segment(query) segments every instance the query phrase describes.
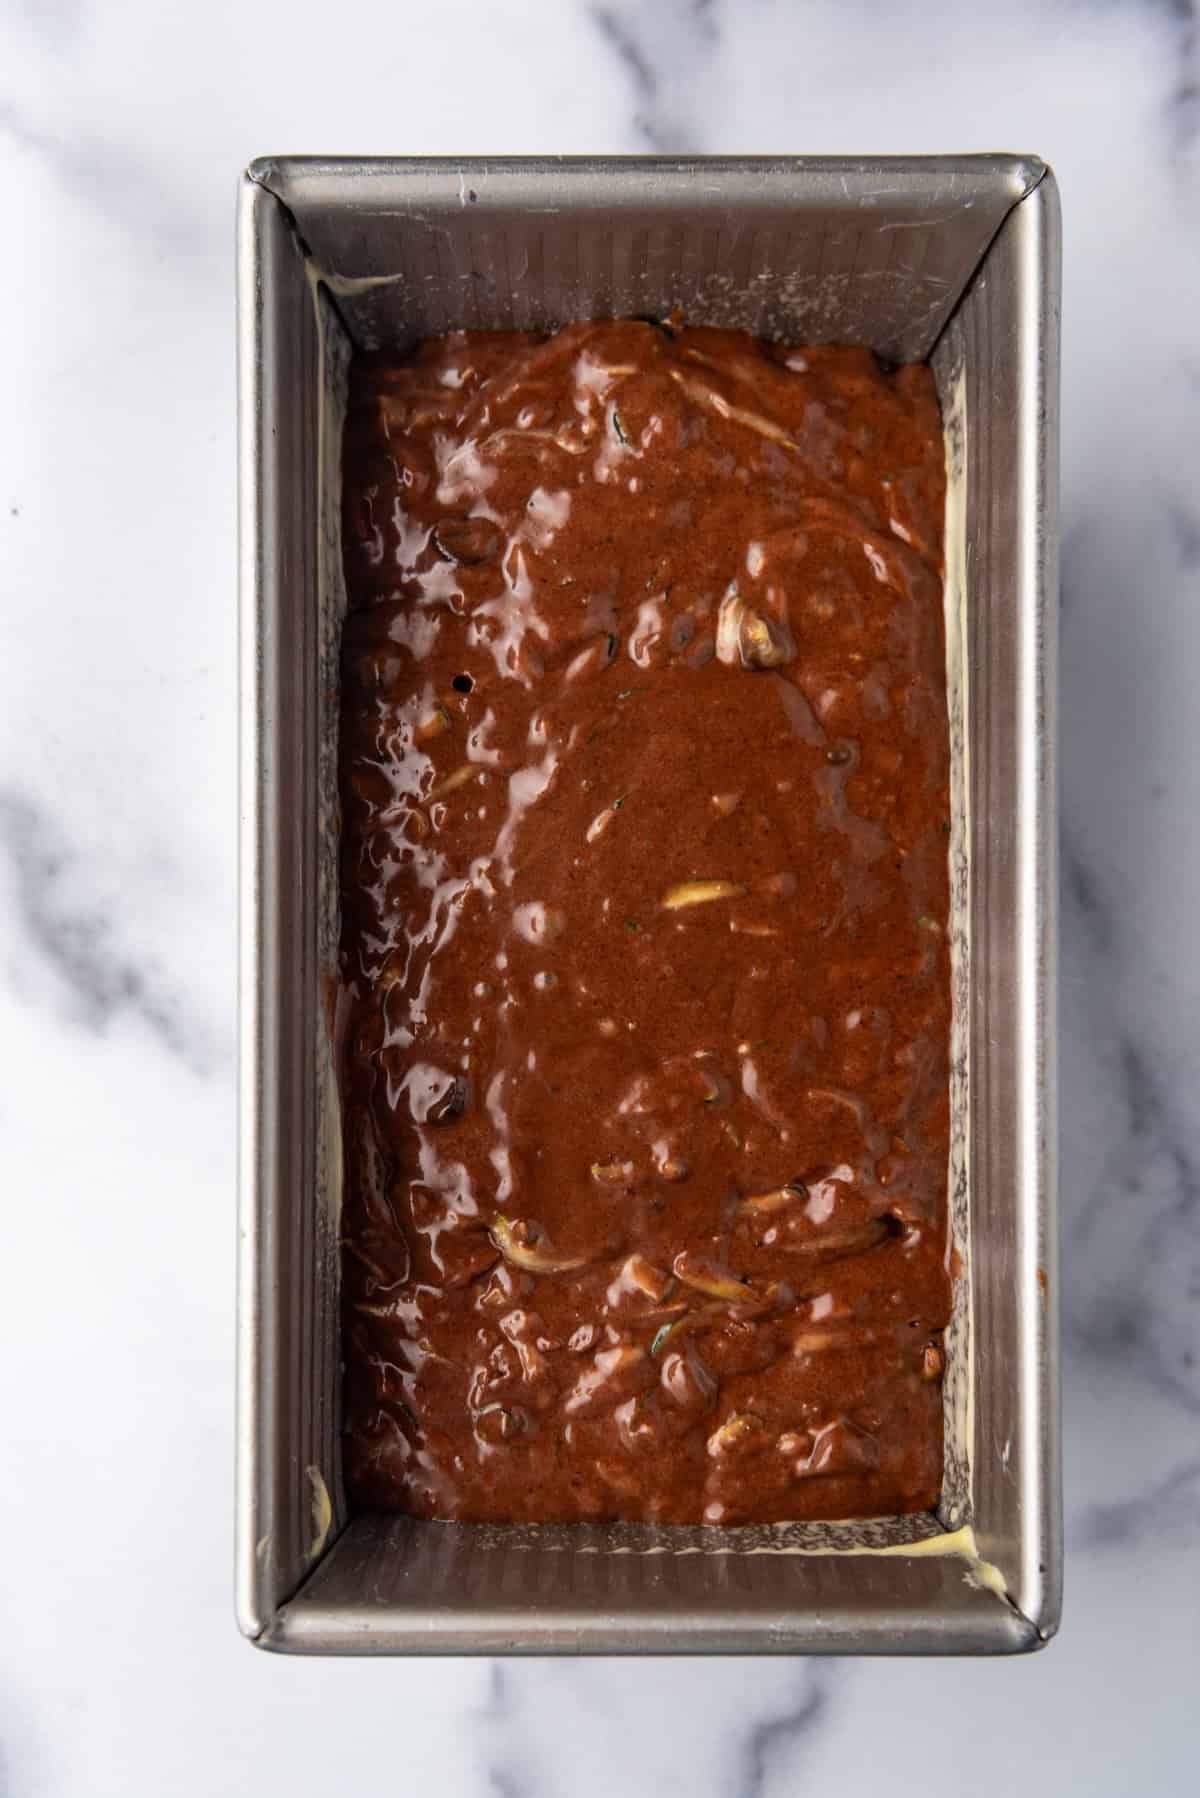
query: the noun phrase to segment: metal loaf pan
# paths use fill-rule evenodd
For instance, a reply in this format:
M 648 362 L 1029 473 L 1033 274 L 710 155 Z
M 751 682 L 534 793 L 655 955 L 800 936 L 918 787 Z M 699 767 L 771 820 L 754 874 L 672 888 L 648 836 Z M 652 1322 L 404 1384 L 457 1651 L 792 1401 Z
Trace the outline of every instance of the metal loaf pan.
M 263 160 L 246 172 L 240 214 L 242 706 L 241 1197 L 238 1448 L 237 1597 L 241 1628 L 261 1646 L 300 1652 L 1013 1652 L 1038 1647 L 1058 1626 L 1060 1576 L 1054 1175 L 1055 697 L 1059 224 L 1054 176 L 1034 157 L 902 159 Z M 948 1344 L 946 1482 L 936 1516 L 769 1529 L 485 1528 L 347 1515 L 340 1483 L 338 1249 L 341 1148 L 328 1025 L 337 946 L 336 649 L 344 602 L 337 528 L 341 411 L 350 346 L 399 346 L 457 327 L 548 328 L 577 317 L 663 313 L 680 304 L 689 318 L 790 340 L 860 342 L 892 360 L 931 359 L 948 436 L 947 661 L 951 719 L 954 1031 L 950 1189 L 961 1272 Z

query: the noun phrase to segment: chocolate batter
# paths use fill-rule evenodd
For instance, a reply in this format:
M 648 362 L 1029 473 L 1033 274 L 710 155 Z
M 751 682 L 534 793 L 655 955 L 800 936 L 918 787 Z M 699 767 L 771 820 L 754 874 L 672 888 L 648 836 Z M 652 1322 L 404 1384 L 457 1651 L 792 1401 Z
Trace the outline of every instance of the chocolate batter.
M 470 333 L 426 344 L 408 360 L 360 359 L 354 371 L 344 450 L 345 561 L 351 602 L 343 655 L 343 1002 L 346 1476 L 355 1505 L 467 1520 L 631 1519 L 718 1524 L 895 1513 L 931 1507 L 941 1484 L 941 1333 L 948 1319 L 948 750 L 941 601 L 943 437 L 928 369 L 883 372 L 866 351 L 766 346 L 740 334 L 627 322 L 575 325 L 550 338 Z

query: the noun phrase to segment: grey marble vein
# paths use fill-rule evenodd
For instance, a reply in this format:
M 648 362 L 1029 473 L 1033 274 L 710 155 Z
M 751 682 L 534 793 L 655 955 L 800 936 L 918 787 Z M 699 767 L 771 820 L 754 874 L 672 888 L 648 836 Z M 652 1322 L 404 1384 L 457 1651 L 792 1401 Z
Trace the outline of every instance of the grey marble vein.
M 1188 572 L 1195 571 L 1200 564 L 1200 513 L 1192 506 L 1187 505 L 1179 495 L 1169 495 L 1166 500 L 1166 511 L 1168 526 L 1177 548 L 1182 567 Z
M 1066 1068 L 1065 1102 L 1069 1106 L 1077 1080 L 1103 1078 L 1113 1097 L 1106 1123 L 1107 1144 L 1096 1184 L 1082 1188 L 1077 1170 L 1089 1164 L 1064 1157 L 1064 1333 L 1067 1350 L 1077 1356 L 1117 1364 L 1195 1412 L 1200 1406 L 1200 1180 L 1190 1119 L 1178 1113 L 1180 1100 L 1166 1053 L 1154 1037 L 1152 1013 L 1136 1032 L 1125 1020 L 1112 989 L 1111 969 L 1128 954 L 1125 932 L 1105 897 L 1101 883 L 1068 830 L 1063 841 L 1063 926 L 1068 972 L 1080 968 L 1082 1008 L 1096 1033 L 1086 1070 L 1072 1061 Z M 1075 1138 L 1071 1118 L 1064 1136 L 1068 1152 Z
M 484 1703 L 477 1708 L 476 1715 L 486 1725 L 491 1725 L 490 1735 L 500 1726 L 512 1720 L 511 1714 L 514 1708 L 514 1698 L 510 1676 L 499 1661 L 489 1663 L 487 1678 L 487 1695 Z M 486 1791 L 493 1798 L 526 1798 L 525 1783 L 518 1775 L 509 1761 L 497 1753 L 488 1753 L 485 1767 Z
M 1168 124 L 1174 150 L 1178 153 L 1188 151 L 1200 135 L 1200 24 L 1195 0 L 1164 0 L 1168 13 L 1175 25 L 1177 73 L 1168 101 Z
M 590 12 L 599 33 L 617 57 L 631 80 L 637 103 L 634 122 L 636 128 L 653 150 L 665 150 L 668 146 L 664 143 L 662 129 L 655 115 L 659 89 L 658 76 L 643 50 L 637 32 L 609 7 L 596 5 Z
M 1082 1509 L 1068 1532 L 1068 1547 L 1081 1550 L 1107 1550 L 1128 1544 L 1148 1529 L 1179 1544 L 1190 1544 L 1200 1536 L 1200 1458 L 1180 1465 L 1152 1488 L 1120 1503 L 1089 1504 Z
M 1105 951 L 1111 947 L 1112 934 L 1109 913 L 1099 893 L 1095 876 L 1076 847 L 1072 833 L 1064 826 L 1060 836 L 1060 871 L 1066 911 L 1073 913 L 1080 927 L 1086 931 L 1097 951 Z
M 157 249 L 166 246 L 177 253 L 207 251 L 212 235 L 209 225 L 196 210 L 185 190 L 163 179 L 159 172 L 166 162 L 134 153 L 123 145 L 118 136 L 99 136 L 73 128 L 63 131 L 44 127 L 0 92 L 0 146 L 30 152 L 51 169 L 65 188 Z
M 832 1717 L 832 1694 L 841 1669 L 836 1661 L 684 1660 L 656 1658 L 518 1662 L 507 1668 L 492 1664 L 487 1700 L 475 1713 L 482 1725 L 483 1790 L 500 1798 L 606 1798 L 613 1791 L 688 1793 L 689 1798 L 762 1798 L 787 1790 L 805 1756 L 816 1747 Z
M 83 1029 L 102 1035 L 121 1014 L 136 1015 L 162 1044 L 196 1071 L 208 1071 L 214 1055 L 207 1031 L 171 984 L 120 942 L 113 918 L 88 901 L 79 863 L 51 818 L 31 800 L 10 790 L 0 789 L 0 861 L 9 865 L 17 916 L 26 942 L 61 982 L 67 1015 Z
M 635 98 L 634 128 L 648 148 L 656 152 L 683 155 L 700 151 L 704 137 L 667 97 L 676 91 L 679 66 L 711 52 L 721 39 L 714 0 L 665 0 L 652 8 L 614 4 L 592 5 L 588 10 L 595 27 L 628 75 Z
M 0 21 L 7 17 L 25 20 L 33 35 L 53 51 L 58 52 L 74 46 L 78 41 L 88 14 L 88 9 L 83 0 L 7 0 L 0 8 Z
M 794 1779 L 800 1753 L 827 1717 L 836 1663 L 814 1661 L 798 1673 L 795 1703 L 777 1714 L 757 1720 L 750 1725 L 745 1736 L 746 1778 L 738 1787 L 739 1798 L 766 1798 L 771 1787 L 781 1792 L 788 1788 L 777 1775 L 785 1775 L 789 1781 Z
M 530 1705 L 536 1712 L 539 1697 L 546 1697 L 542 1666 L 537 1661 L 520 1661 L 509 1666 L 493 1659 L 488 1668 L 486 1699 L 474 1712 L 480 1724 L 480 1744 L 483 1760 L 484 1783 L 481 1790 L 490 1798 L 539 1798 L 544 1789 L 540 1770 L 530 1763 L 529 1746 L 545 1748 L 548 1739 L 544 1729 L 529 1737 L 526 1732 L 525 1714 Z

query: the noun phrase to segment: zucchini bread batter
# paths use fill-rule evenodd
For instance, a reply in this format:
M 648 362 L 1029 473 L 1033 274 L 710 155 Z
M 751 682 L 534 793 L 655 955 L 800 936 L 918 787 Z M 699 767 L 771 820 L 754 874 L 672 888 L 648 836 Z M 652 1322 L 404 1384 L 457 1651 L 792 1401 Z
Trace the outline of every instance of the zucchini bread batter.
M 355 1506 L 470 1521 L 628 1520 L 720 1524 L 889 1514 L 930 1508 L 941 1486 L 943 1330 L 948 1320 L 948 750 L 942 608 L 943 441 L 932 378 L 925 366 L 884 372 L 866 350 L 769 346 L 737 333 L 624 320 L 571 326 L 553 336 L 459 333 L 397 358 L 361 357 L 354 366 L 343 454 L 345 563 L 350 604 L 343 645 L 341 1055 L 346 1165 L 344 1224 L 346 1476 Z

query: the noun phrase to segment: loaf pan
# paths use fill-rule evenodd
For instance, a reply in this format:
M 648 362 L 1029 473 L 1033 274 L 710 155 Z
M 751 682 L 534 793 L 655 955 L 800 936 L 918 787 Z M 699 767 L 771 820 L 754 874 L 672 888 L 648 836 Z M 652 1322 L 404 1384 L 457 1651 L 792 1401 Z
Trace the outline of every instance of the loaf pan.
M 243 177 L 239 223 L 241 591 L 241 1042 L 237 1606 L 241 1629 L 263 1648 L 310 1653 L 724 1652 L 1001 1653 L 1038 1648 L 1058 1626 L 1061 1558 L 1054 1186 L 1055 708 L 1059 230 L 1055 179 L 1036 157 L 992 156 L 900 160 L 752 159 L 259 160 Z M 680 305 L 690 322 L 739 327 L 776 339 L 866 344 L 889 361 L 930 360 L 938 383 L 947 441 L 947 663 L 952 749 L 952 1215 L 960 1271 L 947 1347 L 945 1487 L 934 1515 L 769 1528 L 497 1527 L 347 1515 L 340 1474 L 338 1245 L 342 1147 L 330 1036 L 337 953 L 337 663 L 343 609 L 337 488 L 346 369 L 353 346 L 398 348 L 457 327 L 549 329 L 574 318 L 663 314 Z

